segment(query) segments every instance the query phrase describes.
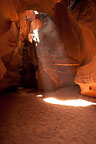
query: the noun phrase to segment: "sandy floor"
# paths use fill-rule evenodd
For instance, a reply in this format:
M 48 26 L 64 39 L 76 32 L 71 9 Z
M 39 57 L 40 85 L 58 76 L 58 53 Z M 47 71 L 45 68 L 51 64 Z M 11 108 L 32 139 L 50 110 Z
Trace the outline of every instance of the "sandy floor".
M 64 106 L 49 104 L 43 101 L 42 98 L 37 98 L 36 95 L 27 90 L 19 90 L 16 94 L 16 92 L 5 95 L 0 97 L 0 144 L 96 144 L 96 106 L 82 107 L 78 107 Z M 47 97 L 51 96 L 60 98 L 61 99 L 70 99 L 79 98 L 89 100 L 95 102 L 96 102 L 96 99 L 93 98 L 83 97 L 79 95 L 79 90 L 76 88 L 64 88 L 52 93 L 46 94 L 44 95 Z

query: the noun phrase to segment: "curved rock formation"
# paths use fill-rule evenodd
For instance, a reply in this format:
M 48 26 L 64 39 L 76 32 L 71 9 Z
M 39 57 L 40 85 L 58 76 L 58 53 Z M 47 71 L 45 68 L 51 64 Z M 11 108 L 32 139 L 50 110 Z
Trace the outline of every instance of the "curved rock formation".
M 80 66 L 78 67 L 76 76 L 75 81 L 75 83 L 79 85 L 81 89 L 81 94 L 91 96 L 96 96 L 95 87 L 96 87 L 95 82 L 95 61 L 93 60 L 96 54 L 96 31 L 95 27 L 96 23 L 96 14 L 95 16 L 96 3 L 95 1 L 89 0 L 83 1 L 81 0 L 79 4 L 76 8 L 74 6 L 74 10 L 73 14 L 72 11 L 68 10 L 68 14 L 67 12 L 64 5 L 64 2 L 57 4 L 55 13 L 56 12 L 55 16 L 56 20 L 56 24 L 58 27 L 59 34 L 64 42 L 65 44 L 65 49 L 67 53 L 67 55 L 78 61 Z M 62 15 L 63 11 L 65 13 Z M 83 4 L 83 8 L 82 6 Z M 86 63 L 87 65 L 86 67 Z
M 85 48 L 86 56 L 85 58 L 81 63 L 80 67 L 78 68 L 75 80 L 75 84 L 76 83 L 80 86 L 81 90 L 81 94 L 89 96 L 93 96 L 96 97 L 96 70 L 95 66 L 96 60 L 96 27 L 95 29 L 96 23 L 96 11 L 95 13 L 96 7 L 96 1 L 88 0 L 87 3 L 88 4 L 84 6 L 86 7 L 82 9 L 81 13 L 78 14 L 78 13 L 77 9 L 75 13 L 78 17 L 78 24 L 82 31 L 84 44 L 84 48 L 83 49 Z M 79 7 L 80 9 L 80 6 Z
M 22 17 L 22 12 L 24 12 L 24 10 L 31 9 L 36 9 L 40 10 L 40 9 L 42 10 L 50 13 L 52 10 L 56 2 L 58 2 L 58 0 L 57 1 L 55 0 L 46 1 L 42 0 L 42 2 L 38 0 L 36 1 L 37 0 L 32 1 L 34 0 L 23 0 L 25 1 L 19 0 L 11 0 L 7 1 L 5 0 L 1 0 L 0 3 L 0 35 L 1 33 L 0 38 L 0 44 L 1 42 L 0 49 L 0 58 L 1 58 L 6 55 L 13 51 L 17 46 L 18 44 L 18 38 L 19 30 L 16 28 L 18 28 L 16 24 L 18 21 L 22 21 L 19 19 L 25 18 L 24 15 Z M 24 28 L 26 24 L 24 26 L 24 22 L 23 25 L 21 23 L 21 27 L 23 27 L 23 32 L 25 28 Z M 2 65 L 0 65 L 1 68 L 0 69 L 2 69 Z M 5 70 L 4 69 L 3 76 L 5 72 Z M 2 78 L 2 74 L 0 74 L 1 75 L 0 77 Z M 23 18 L 20 18 L 21 17 Z
M 80 86 L 81 90 L 81 94 L 83 95 L 94 96 L 92 97 L 96 96 L 96 55 L 92 60 L 92 61 L 86 64 L 85 64 L 78 68 L 75 80 L 75 84 L 76 83 Z
M 95 0 L 84 0 L 86 1 L 80 0 L 69 0 L 51 0 L 47 1 L 43 0 L 8 0 L 10 1 L 1 0 L 0 3 L 0 63 L 0 89 L 2 90 L 10 86 L 20 86 L 21 77 L 20 70 L 24 65 L 27 72 L 25 80 L 26 84 L 28 81 L 28 85 L 32 85 L 30 80 L 33 76 L 34 72 L 31 74 L 32 69 L 30 67 L 33 65 L 37 66 L 35 75 L 38 82 L 39 88 L 43 90 L 51 90 L 56 89 L 62 87 L 66 85 L 73 84 L 75 78 L 75 83 L 81 87 L 81 94 L 86 95 L 92 96 L 96 96 L 95 87 L 95 66 L 96 44 L 96 28 L 95 30 L 96 22 L 96 18 L 95 14 L 96 4 Z M 51 16 L 51 19 L 47 17 L 43 18 L 43 22 L 41 18 L 39 25 L 41 25 L 39 30 L 40 42 L 37 47 L 30 45 L 28 41 L 28 48 L 26 52 L 28 55 L 25 54 L 24 60 L 23 58 L 24 50 L 25 45 L 24 44 L 25 39 L 27 38 L 30 31 L 32 32 L 35 27 L 36 22 L 33 10 L 37 10 L 40 12 L 46 13 Z M 32 52 L 30 51 L 33 46 L 35 48 Z M 45 83 L 49 83 L 46 87 Z M 28 65 L 27 61 L 29 61 L 29 68 Z M 78 64 L 80 66 L 77 68 Z M 30 52 L 29 54 L 28 49 Z

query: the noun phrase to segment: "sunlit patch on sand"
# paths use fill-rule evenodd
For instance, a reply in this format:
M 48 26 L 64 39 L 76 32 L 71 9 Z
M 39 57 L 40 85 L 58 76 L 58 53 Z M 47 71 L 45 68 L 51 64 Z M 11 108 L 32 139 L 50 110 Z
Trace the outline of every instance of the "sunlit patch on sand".
M 74 100 L 61 100 L 54 98 L 50 97 L 52 98 L 44 98 L 43 100 L 48 103 L 62 105 L 69 106 L 80 107 L 84 107 L 92 105 L 96 105 L 96 103 L 91 102 L 84 100 L 80 99 Z
M 41 93 L 40 95 L 37 95 L 37 97 L 42 97 Z

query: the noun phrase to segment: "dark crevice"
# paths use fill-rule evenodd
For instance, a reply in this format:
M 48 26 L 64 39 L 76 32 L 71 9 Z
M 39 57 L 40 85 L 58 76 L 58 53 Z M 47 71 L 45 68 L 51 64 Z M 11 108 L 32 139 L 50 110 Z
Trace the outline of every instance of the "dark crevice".
M 25 38 L 23 52 L 22 58 L 23 60 L 22 59 L 23 62 L 21 66 L 20 67 L 19 72 L 21 76 L 20 82 L 20 86 L 26 88 L 30 88 L 36 90 L 38 90 L 38 83 L 36 77 L 36 72 L 38 68 L 36 67 L 38 66 L 32 63 L 34 62 L 30 61 L 30 57 L 28 53 L 28 48 L 31 46 L 32 49 L 35 49 L 35 46 L 34 41 L 31 45 L 30 42 L 26 39 Z M 35 58 L 36 60 L 36 57 Z

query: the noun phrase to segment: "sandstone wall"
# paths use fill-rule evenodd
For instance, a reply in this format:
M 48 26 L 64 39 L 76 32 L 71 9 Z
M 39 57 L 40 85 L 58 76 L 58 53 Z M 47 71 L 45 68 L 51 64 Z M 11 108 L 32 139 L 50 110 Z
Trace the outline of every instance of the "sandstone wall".
M 56 25 L 52 24 L 53 25 L 52 30 L 48 28 L 47 36 L 45 37 L 43 36 L 47 29 L 47 27 L 42 29 L 40 33 L 41 42 L 36 49 L 38 61 L 38 66 L 37 77 L 39 85 L 42 89 L 46 90 L 44 83 L 48 82 L 50 86 L 48 89 L 55 89 L 63 86 L 72 82 L 73 84 L 74 78 L 76 84 L 80 85 L 82 94 L 85 95 L 95 96 L 95 65 L 96 45 L 96 4 L 95 0 L 88 0 L 84 1 L 82 0 L 78 3 L 74 2 L 71 8 L 67 9 L 68 1 L 65 2 L 62 0 L 62 2 L 57 4 L 58 0 L 51 0 L 47 1 L 43 0 L 8 0 L 10 1 L 1 0 L 0 3 L 0 84 L 1 90 L 6 88 L 9 86 L 19 86 L 20 79 L 20 75 L 18 74 L 18 70 L 22 64 L 22 58 L 24 45 L 24 41 L 29 31 L 29 23 L 25 21 L 26 16 L 34 20 L 34 15 L 32 11 L 26 11 L 24 10 L 31 9 L 37 10 L 41 12 L 45 12 L 49 14 Z M 69 67 L 62 66 L 62 64 L 76 64 L 80 67 Z M 51 32 L 48 37 L 49 30 Z M 76 78 L 75 79 L 75 74 L 76 74 Z M 91 92 L 88 91 L 91 90 Z M 55 33 L 55 38 L 54 36 Z M 87 69 L 87 74 L 86 72 Z M 89 81 L 88 79 L 89 76 Z

